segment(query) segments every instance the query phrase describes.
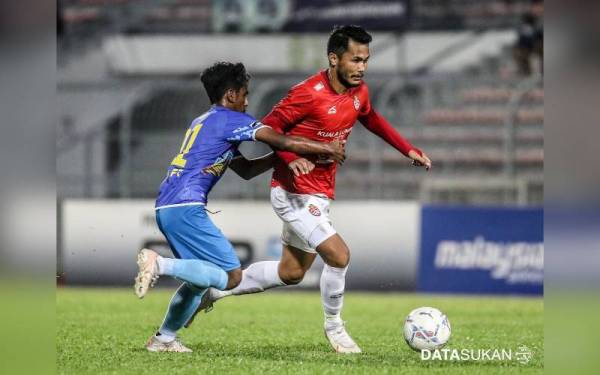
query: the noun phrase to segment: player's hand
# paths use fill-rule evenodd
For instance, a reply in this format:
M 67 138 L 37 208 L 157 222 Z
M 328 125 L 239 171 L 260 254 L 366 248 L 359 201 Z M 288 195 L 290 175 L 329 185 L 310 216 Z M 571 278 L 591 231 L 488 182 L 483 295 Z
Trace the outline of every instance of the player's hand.
M 415 166 L 419 167 L 424 166 L 426 170 L 430 170 L 432 166 L 432 162 L 431 161 L 423 151 L 421 156 L 419 153 L 414 150 L 410 150 L 408 155 L 410 159 L 412 159 L 413 163 L 412 161 L 413 166 Z
M 288 164 L 288 168 L 293 172 L 295 176 L 299 176 L 301 175 L 310 173 L 315 167 L 315 164 L 304 158 L 300 158 L 295 160 Z
M 339 163 L 339 164 L 343 164 L 345 160 L 346 156 L 345 155 L 345 141 L 341 141 L 337 139 L 332 142 L 328 144 L 331 148 L 331 153 L 330 158 Z

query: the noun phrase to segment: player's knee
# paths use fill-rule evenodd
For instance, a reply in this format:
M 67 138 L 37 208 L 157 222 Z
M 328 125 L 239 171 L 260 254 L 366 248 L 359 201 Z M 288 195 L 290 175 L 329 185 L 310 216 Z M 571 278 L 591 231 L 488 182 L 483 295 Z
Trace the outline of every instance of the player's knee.
M 327 256 L 322 256 L 325 263 L 332 267 L 341 268 L 345 268 L 349 264 L 350 258 L 350 250 L 345 246 L 336 248 L 334 251 L 327 252 Z
M 228 281 L 226 289 L 227 291 L 236 287 L 240 284 L 242 277 L 242 271 L 241 269 L 238 269 L 228 272 Z
M 329 238 L 320 244 L 316 248 L 317 252 L 323 259 L 325 263 L 332 267 L 340 268 L 344 268 L 349 264 L 350 258 L 350 251 L 348 247 L 339 235 L 334 235 Z
M 297 268 L 295 269 L 285 270 L 281 270 L 280 269 L 279 274 L 281 281 L 287 285 L 296 285 L 300 283 L 303 279 L 306 271 L 301 268 Z
M 349 253 L 345 253 L 347 254 L 341 254 L 335 258 L 331 259 L 326 262 L 329 266 L 337 268 L 344 268 L 348 266 L 350 257 L 349 258 Z

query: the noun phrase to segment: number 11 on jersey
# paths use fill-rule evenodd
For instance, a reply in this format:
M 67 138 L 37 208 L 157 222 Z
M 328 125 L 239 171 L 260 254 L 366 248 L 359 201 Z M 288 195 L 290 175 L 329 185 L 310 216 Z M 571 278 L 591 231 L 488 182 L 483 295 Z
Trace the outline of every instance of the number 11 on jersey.
M 193 145 L 199 132 L 203 125 L 204 124 L 198 124 L 192 128 L 187 130 L 182 144 L 178 155 L 172 160 L 171 165 L 181 168 L 185 167 L 187 160 L 183 157 L 189 152 Z

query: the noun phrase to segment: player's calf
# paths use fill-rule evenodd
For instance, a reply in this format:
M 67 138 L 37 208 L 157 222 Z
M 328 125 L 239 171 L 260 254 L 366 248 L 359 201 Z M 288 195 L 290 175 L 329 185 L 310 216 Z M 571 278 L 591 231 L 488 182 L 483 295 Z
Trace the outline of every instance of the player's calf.
M 345 322 L 341 319 L 345 289 L 345 276 L 347 271 L 350 258 L 350 251 L 340 235 L 335 234 L 320 244 L 316 249 L 325 262 L 320 281 L 321 298 L 324 312 L 324 327 L 325 335 L 333 349 L 339 353 L 359 353 L 362 351 L 347 332 L 345 328 Z
M 253 263 L 245 270 L 238 269 L 228 272 L 229 279 L 228 284 L 228 290 L 221 290 L 214 288 L 208 288 L 207 292 L 203 295 L 200 305 L 191 318 L 185 325 L 186 328 L 192 324 L 195 318 L 200 311 L 210 312 L 213 308 L 214 303 L 220 299 L 229 296 L 261 292 L 265 290 L 273 287 L 285 285 L 279 278 L 277 271 L 279 262 L 273 261 Z

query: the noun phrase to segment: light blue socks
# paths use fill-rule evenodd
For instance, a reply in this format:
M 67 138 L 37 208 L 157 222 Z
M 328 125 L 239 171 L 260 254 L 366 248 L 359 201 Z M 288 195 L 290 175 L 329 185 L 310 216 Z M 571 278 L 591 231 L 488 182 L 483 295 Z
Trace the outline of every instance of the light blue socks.
M 173 296 L 169 305 L 166 315 L 157 335 L 158 339 L 165 342 L 173 340 L 176 336 L 176 332 L 182 328 L 192 316 L 200 304 L 203 295 L 209 286 L 221 290 L 226 288 L 228 280 L 228 275 L 223 269 L 209 262 L 201 260 L 183 259 L 178 259 L 159 257 L 157 261 L 160 275 L 167 275 L 178 279 L 184 281 Z
M 174 339 L 176 335 L 176 332 L 182 328 L 192 316 L 200 304 L 203 295 L 207 289 L 200 289 L 186 283 L 183 283 L 174 294 L 171 300 L 164 320 L 159 330 L 160 336 L 156 336 L 162 341 L 170 341 Z
M 226 288 L 228 280 L 228 275 L 224 270 L 212 263 L 203 260 L 191 259 L 178 259 L 158 257 L 157 262 L 160 275 L 167 275 L 189 283 L 199 288 L 204 288 L 213 287 L 217 289 L 222 290 Z

